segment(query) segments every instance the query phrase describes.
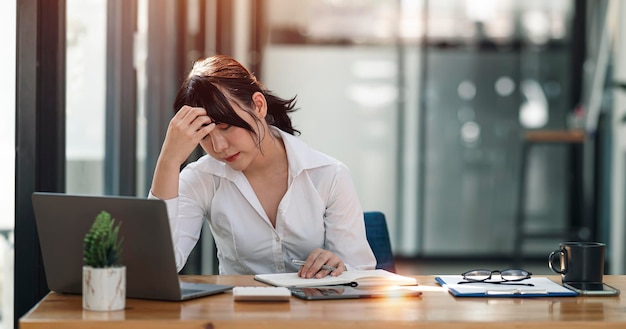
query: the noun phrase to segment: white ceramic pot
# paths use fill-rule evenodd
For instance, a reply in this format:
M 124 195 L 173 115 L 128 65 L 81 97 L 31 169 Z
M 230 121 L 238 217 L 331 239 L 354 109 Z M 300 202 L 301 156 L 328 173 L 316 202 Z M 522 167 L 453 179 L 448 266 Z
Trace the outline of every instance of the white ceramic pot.
M 95 268 L 88 266 L 83 266 L 82 294 L 83 308 L 87 310 L 96 311 L 116 311 L 125 309 L 126 287 L 126 266 L 103 268 Z

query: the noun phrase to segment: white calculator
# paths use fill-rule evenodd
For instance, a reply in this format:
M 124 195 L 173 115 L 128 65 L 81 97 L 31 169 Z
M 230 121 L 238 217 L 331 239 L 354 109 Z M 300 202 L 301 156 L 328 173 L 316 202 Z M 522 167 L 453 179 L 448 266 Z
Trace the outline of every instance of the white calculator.
M 233 297 L 235 301 L 288 301 L 291 295 L 291 291 L 285 287 L 261 286 L 237 286 L 232 289 Z

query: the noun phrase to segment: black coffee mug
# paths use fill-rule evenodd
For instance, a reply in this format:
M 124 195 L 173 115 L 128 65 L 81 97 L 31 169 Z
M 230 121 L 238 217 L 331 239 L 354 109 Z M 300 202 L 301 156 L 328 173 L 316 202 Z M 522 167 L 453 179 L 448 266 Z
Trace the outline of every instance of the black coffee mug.
M 604 259 L 606 246 L 604 243 L 592 242 L 561 242 L 558 250 L 553 251 L 549 256 L 549 266 L 552 271 L 561 274 L 563 282 L 590 282 L 599 283 L 603 281 L 604 265 Z

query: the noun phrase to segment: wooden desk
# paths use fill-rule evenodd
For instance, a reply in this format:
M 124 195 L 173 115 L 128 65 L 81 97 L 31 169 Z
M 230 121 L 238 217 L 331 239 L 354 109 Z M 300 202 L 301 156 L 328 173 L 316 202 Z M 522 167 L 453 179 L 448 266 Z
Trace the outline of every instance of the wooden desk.
M 525 329 L 530 328 L 604 328 L 626 328 L 626 302 L 620 297 L 504 298 L 455 298 L 436 284 L 433 276 L 416 276 L 424 292 L 423 297 L 400 299 L 374 299 L 319 301 L 305 301 L 293 298 L 288 302 L 233 302 L 231 292 L 183 302 L 166 302 L 132 299 L 127 299 L 126 310 L 115 312 L 91 312 L 82 310 L 81 296 L 51 293 L 20 320 L 20 329 L 43 328 L 156 328 L 294 328 L 298 329 L 343 328 L 464 328 L 468 329 L 497 328 Z M 236 285 L 263 285 L 249 276 L 185 276 L 188 281 Z M 605 281 L 626 293 L 626 276 L 605 276 Z M 549 278 L 559 282 L 557 275 Z

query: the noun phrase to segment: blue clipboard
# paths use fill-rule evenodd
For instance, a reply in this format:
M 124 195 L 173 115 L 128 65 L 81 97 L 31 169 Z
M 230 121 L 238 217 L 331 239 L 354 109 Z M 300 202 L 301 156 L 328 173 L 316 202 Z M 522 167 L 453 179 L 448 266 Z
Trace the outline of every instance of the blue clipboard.
M 474 283 L 459 283 L 466 281 L 459 275 L 441 275 L 434 278 L 443 287 L 447 288 L 449 293 L 456 297 L 557 297 L 573 297 L 578 296 L 578 293 L 567 288 L 545 277 L 535 277 L 520 281 L 515 284 L 498 284 L 478 282 Z

